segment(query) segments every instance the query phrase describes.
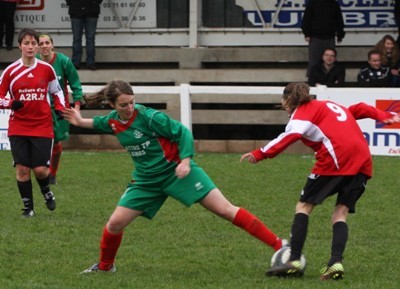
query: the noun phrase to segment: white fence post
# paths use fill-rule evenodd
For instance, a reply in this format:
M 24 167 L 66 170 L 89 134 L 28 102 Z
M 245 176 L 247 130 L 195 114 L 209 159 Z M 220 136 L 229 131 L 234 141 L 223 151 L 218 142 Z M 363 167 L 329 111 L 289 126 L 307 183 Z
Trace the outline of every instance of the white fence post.
M 191 132 L 192 130 L 192 113 L 191 102 L 190 89 L 190 85 L 188 84 L 181 84 L 180 87 L 180 102 L 181 120 L 182 124 L 184 124 Z

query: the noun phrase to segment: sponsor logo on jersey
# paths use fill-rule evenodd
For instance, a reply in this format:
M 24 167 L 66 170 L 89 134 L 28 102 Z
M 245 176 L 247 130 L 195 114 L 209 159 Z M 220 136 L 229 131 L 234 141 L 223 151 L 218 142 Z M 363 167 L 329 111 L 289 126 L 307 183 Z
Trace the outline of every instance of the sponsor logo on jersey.
M 139 139 L 140 138 L 144 135 L 143 134 L 142 132 L 135 129 L 133 133 L 135 138 Z
M 34 78 L 34 75 L 31 73 L 29 73 L 27 77 L 30 78 Z
M 196 190 L 199 191 L 204 188 L 204 186 L 201 182 L 197 182 L 195 185 Z

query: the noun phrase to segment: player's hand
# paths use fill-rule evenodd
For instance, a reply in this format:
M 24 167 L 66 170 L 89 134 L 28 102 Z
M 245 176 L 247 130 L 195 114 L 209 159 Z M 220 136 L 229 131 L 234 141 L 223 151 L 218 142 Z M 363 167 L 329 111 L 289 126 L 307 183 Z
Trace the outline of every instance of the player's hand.
M 400 122 L 400 115 L 398 114 L 395 115 L 391 118 L 387 119 L 383 121 L 385 124 L 389 124 L 398 123 Z
M 175 175 L 180 179 L 184 178 L 185 177 L 189 174 L 191 169 L 190 164 L 190 158 L 185 158 L 187 159 L 183 159 L 178 165 L 175 170 Z
M 64 118 L 62 111 L 58 110 L 55 110 L 55 114 L 57 115 L 57 120 L 63 120 Z
M 17 100 L 13 100 L 11 104 L 11 109 L 15 111 L 16 111 L 24 107 L 24 103 L 21 101 Z
M 241 158 L 240 159 L 241 163 L 242 161 L 247 159 L 250 163 L 257 163 L 257 161 L 253 154 L 250 151 L 249 153 L 243 154 Z
M 80 113 L 73 108 L 65 108 L 63 112 L 63 115 L 65 119 L 73 125 L 78 126 L 79 124 L 79 123 L 80 118 L 81 120 Z

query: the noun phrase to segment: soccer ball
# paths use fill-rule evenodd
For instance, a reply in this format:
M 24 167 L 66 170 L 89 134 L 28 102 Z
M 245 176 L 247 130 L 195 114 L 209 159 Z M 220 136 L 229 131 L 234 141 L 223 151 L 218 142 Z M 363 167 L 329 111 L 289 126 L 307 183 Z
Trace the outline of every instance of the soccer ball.
M 290 247 L 286 246 L 284 246 L 279 250 L 274 253 L 271 259 L 271 267 L 274 267 L 282 265 L 286 263 L 289 259 L 291 252 L 291 251 Z M 302 254 L 300 259 L 302 271 L 304 272 L 306 267 L 306 260 L 304 255 Z

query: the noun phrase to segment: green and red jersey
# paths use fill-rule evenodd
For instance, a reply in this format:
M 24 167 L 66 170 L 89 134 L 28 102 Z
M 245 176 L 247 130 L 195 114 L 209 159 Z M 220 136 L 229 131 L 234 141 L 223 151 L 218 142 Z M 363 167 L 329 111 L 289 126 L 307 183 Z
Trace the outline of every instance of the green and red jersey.
M 72 91 L 72 100 L 74 103 L 78 102 L 82 102 L 82 89 L 80 79 L 78 74 L 74 66 L 69 58 L 65 55 L 61 53 L 55 52 L 53 59 L 49 63 L 55 71 L 60 85 L 63 90 L 65 98 L 66 107 L 69 107 L 69 101 L 68 84 Z M 37 59 L 42 59 L 40 54 L 36 55 Z
M 98 132 L 106 134 L 114 134 L 122 145 L 130 155 L 135 164 L 135 170 L 133 174 L 134 179 L 143 178 L 161 177 L 169 173 L 174 173 L 177 164 L 183 159 L 194 155 L 194 141 L 191 132 L 183 125 L 178 121 L 172 119 L 164 113 L 141 105 L 136 104 L 134 113 L 130 120 L 126 122 L 120 120 L 115 110 L 106 116 L 97 116 L 93 118 L 94 122 L 94 127 Z

